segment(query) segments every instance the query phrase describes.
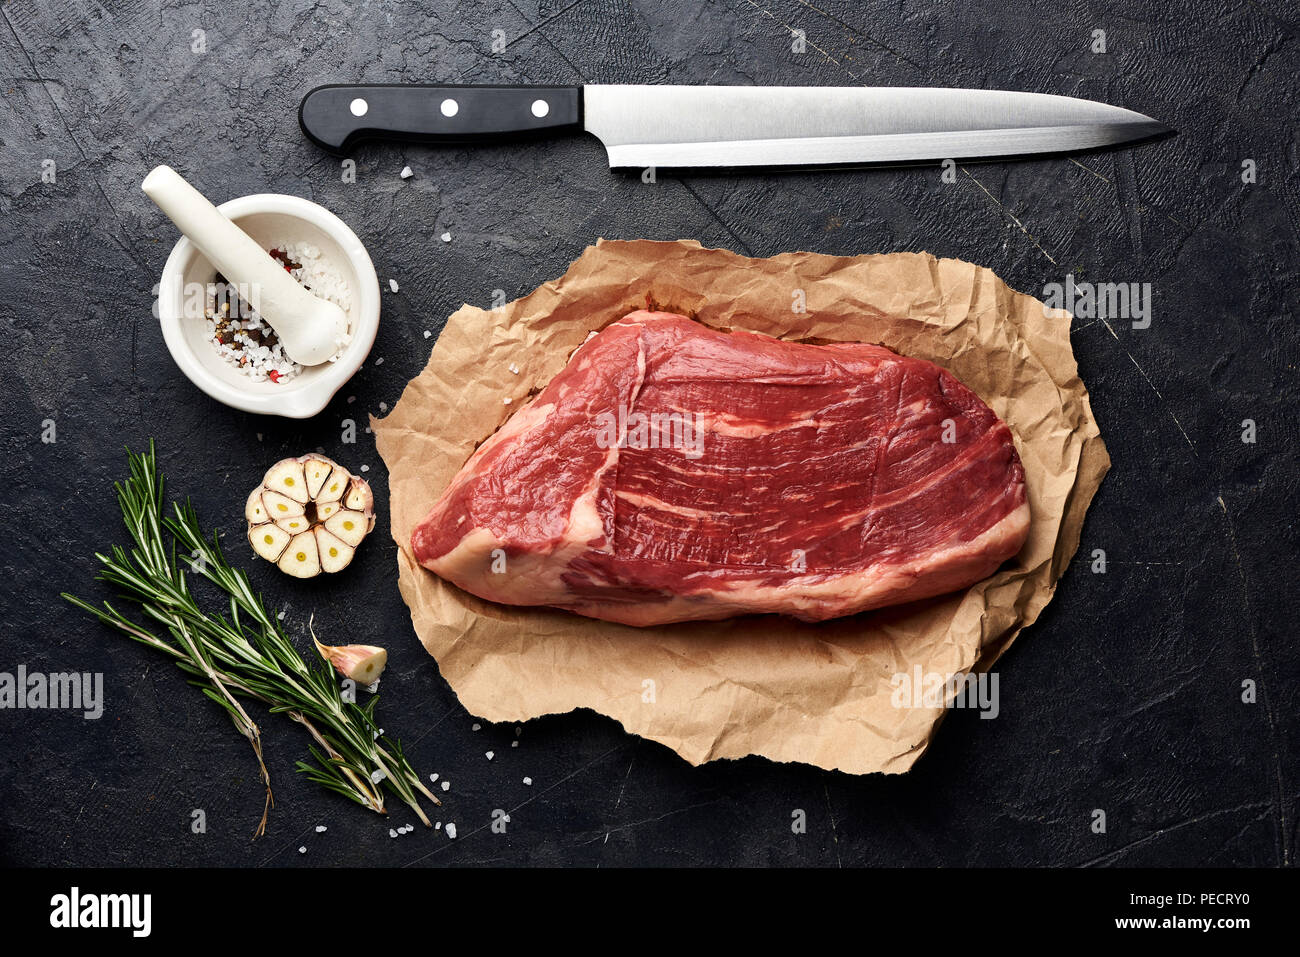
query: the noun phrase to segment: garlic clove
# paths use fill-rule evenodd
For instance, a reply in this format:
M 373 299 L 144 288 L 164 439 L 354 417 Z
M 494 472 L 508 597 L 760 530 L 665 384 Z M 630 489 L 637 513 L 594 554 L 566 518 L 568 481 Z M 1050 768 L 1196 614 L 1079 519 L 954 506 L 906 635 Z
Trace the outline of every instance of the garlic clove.
M 293 536 L 273 523 L 268 523 L 250 527 L 248 533 L 250 543 L 257 555 L 270 562 L 277 562 Z
M 373 509 L 373 494 L 368 483 L 358 477 L 352 477 L 344 502 L 346 508 L 356 511 L 370 513 Z
M 344 509 L 330 516 L 325 523 L 326 529 L 346 543 L 354 547 L 360 544 L 369 530 L 367 517 L 362 513 Z
M 286 459 L 272 466 L 264 476 L 263 484 L 266 489 L 277 492 L 305 506 L 310 499 L 307 484 L 302 463 L 295 459 Z
M 321 567 L 316 539 L 309 530 L 292 537 L 277 564 L 280 569 L 293 577 L 304 578 L 314 577 L 320 573 Z
M 320 456 L 307 456 L 303 466 L 306 480 L 306 485 L 309 497 L 315 500 L 321 491 L 326 481 L 334 470 L 335 466 L 333 462 Z
M 251 526 L 267 521 L 268 517 L 262 503 L 261 496 L 262 489 L 258 488 L 251 493 L 246 503 L 245 514 L 246 519 Z
M 387 651 L 382 647 L 363 645 L 327 646 L 315 641 L 316 647 L 320 654 L 342 675 L 353 680 L 362 685 L 371 685 L 380 678 L 387 661 Z
M 313 530 L 316 537 L 321 567 L 327 573 L 334 573 L 340 571 L 350 563 L 354 555 L 354 548 L 341 540 L 323 527 L 317 525 Z
M 310 526 L 305 515 L 280 519 L 275 520 L 274 524 L 288 533 L 293 536 L 303 532 L 309 530 Z
M 342 509 L 342 502 L 334 501 L 317 505 L 317 512 L 318 520 L 323 522 Z
M 305 515 L 305 506 L 301 503 L 295 501 L 280 493 L 267 489 L 262 492 L 262 504 L 266 513 L 272 520 Z
M 348 474 L 339 467 L 333 471 L 314 499 L 318 506 L 322 504 L 341 500 L 348 487 Z

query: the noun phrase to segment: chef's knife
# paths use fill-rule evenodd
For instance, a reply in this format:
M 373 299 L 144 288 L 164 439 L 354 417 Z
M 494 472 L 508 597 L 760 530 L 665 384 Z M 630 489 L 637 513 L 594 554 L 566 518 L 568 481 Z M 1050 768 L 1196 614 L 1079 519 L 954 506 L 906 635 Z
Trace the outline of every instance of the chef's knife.
M 635 85 L 542 86 L 400 85 L 327 85 L 312 90 L 302 101 L 298 119 L 307 136 L 326 150 L 343 153 L 365 139 L 398 139 L 436 144 L 485 142 L 586 130 L 604 142 L 611 167 L 700 167 L 791 166 L 924 160 L 1074 151 L 1118 144 L 1171 131 L 1166 126 L 1142 114 L 1094 101 L 1049 94 L 940 88 L 888 88 Z

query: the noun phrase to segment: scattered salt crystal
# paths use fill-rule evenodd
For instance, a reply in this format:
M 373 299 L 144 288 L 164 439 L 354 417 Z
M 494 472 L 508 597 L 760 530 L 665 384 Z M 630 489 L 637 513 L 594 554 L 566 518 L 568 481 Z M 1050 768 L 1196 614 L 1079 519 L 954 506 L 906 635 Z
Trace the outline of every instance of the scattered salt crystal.
M 435 830 L 439 830 L 443 827 L 441 821 L 437 821 L 435 825 Z
M 442 790 L 447 791 L 450 787 L 450 783 L 448 780 L 444 780 L 441 784 Z
M 285 617 L 285 613 L 284 611 L 280 611 L 277 615 L 277 619 L 282 621 Z
M 449 232 L 444 232 L 441 236 L 442 241 L 445 243 L 450 243 L 452 238 L 451 233 Z
M 430 776 L 430 782 L 435 783 L 439 780 L 439 773 L 432 773 Z
M 369 470 L 369 466 L 364 464 L 360 467 L 360 471 L 364 472 L 368 472 Z
M 511 742 L 511 747 L 513 748 L 517 748 L 519 743 L 518 740 L 515 740 Z
M 318 833 L 322 833 L 327 831 L 327 827 L 323 825 L 317 825 L 314 830 Z
M 304 854 L 308 851 L 307 850 L 306 846 L 300 846 L 298 850 L 300 854 Z
M 532 778 L 528 776 L 523 778 L 523 784 L 527 786 L 532 786 L 533 782 Z
M 522 734 L 522 726 L 516 726 L 515 732 L 516 738 Z
M 389 833 L 390 838 L 395 838 L 398 836 L 398 832 L 394 829 L 390 828 Z
M 356 395 L 352 395 L 347 397 L 347 403 L 350 404 L 354 403 L 356 399 Z
M 512 374 L 519 375 L 520 371 L 515 363 L 511 362 L 508 368 Z
M 366 692 L 372 694 L 377 693 L 380 683 L 380 679 L 377 679 L 374 683 L 370 685 L 365 687 Z
M 373 783 L 377 784 L 384 779 L 386 775 L 383 769 L 377 769 L 370 775 L 370 779 Z
M 259 432 L 258 434 L 257 432 L 257 439 L 259 442 L 263 441 L 263 434 Z
M 399 285 L 396 280 L 389 278 L 389 284 L 390 290 L 395 293 L 399 291 Z
M 471 730 L 475 732 L 479 731 L 481 728 L 481 723 L 473 723 Z
M 381 411 L 387 411 L 388 407 L 387 403 L 382 401 L 378 404 Z
M 376 366 L 382 365 L 384 361 L 384 357 L 379 357 L 374 361 Z
M 413 176 L 413 172 L 409 166 L 404 166 L 400 173 L 400 177 L 403 179 L 407 179 Z
M 446 827 L 446 833 L 449 839 L 455 839 L 457 833 L 456 824 L 453 822 L 449 822 Z
M 424 330 L 423 335 L 424 338 L 427 339 L 431 337 L 431 332 L 428 330 Z M 259 438 L 260 441 L 260 435 Z
M 503 400 L 503 404 L 507 405 L 511 405 L 512 399 L 509 397 L 505 397 Z
M 484 753 L 486 757 L 490 762 L 494 756 L 494 752 L 490 750 Z

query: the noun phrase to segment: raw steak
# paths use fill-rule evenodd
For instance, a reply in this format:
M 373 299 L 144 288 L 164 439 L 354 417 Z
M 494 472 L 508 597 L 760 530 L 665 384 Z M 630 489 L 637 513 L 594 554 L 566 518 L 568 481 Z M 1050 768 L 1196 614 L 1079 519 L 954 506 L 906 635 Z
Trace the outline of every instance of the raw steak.
M 481 599 L 513 604 L 551 606 L 614 622 L 643 625 L 753 613 L 781 613 L 812 622 L 950 592 L 986 577 L 1021 548 L 1030 525 L 1024 475 L 1009 428 L 971 391 L 935 364 L 866 344 L 801 345 L 746 332 L 721 333 L 677 314 L 634 312 L 589 338 L 548 386 L 479 447 L 411 537 L 416 560 Z

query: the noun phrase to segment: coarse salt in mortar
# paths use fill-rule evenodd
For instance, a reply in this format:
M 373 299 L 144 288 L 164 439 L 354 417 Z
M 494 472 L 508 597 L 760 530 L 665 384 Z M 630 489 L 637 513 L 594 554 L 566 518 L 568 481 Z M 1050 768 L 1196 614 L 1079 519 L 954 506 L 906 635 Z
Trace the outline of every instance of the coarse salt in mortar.
M 253 381 L 269 380 L 278 384 L 291 380 L 303 370 L 303 366 L 288 357 L 272 327 L 238 295 L 238 289 L 219 275 L 208 286 L 208 306 L 205 310 L 210 342 L 221 357 Z M 270 250 L 271 255 L 285 267 L 292 277 L 315 295 L 336 304 L 348 315 L 352 304 L 352 292 L 343 274 L 324 257 L 317 246 L 303 242 L 279 244 Z M 339 346 L 339 350 L 327 361 L 334 362 L 352 338 L 351 323 Z

